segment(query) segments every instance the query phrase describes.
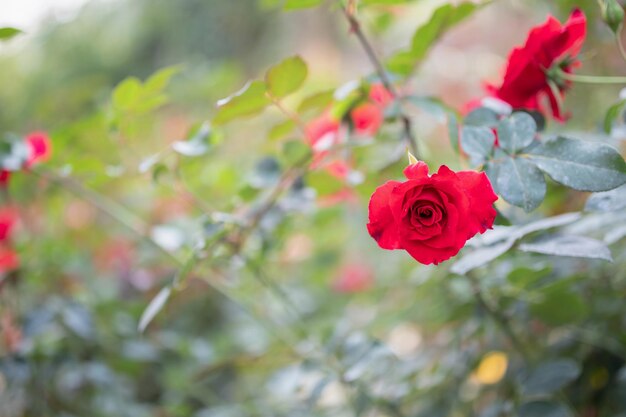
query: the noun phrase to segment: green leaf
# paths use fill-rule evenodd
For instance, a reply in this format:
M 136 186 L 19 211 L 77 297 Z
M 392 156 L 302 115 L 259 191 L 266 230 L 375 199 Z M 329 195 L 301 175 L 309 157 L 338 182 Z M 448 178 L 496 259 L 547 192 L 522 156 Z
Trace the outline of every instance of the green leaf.
M 266 72 L 265 79 L 268 91 L 274 98 L 282 98 L 294 92 L 300 88 L 306 79 L 308 71 L 306 63 L 301 57 L 297 55 L 286 59 L 271 68 Z
M 546 189 L 546 185 L 544 177 L 541 171 L 535 166 L 524 159 L 510 157 L 506 156 L 498 166 L 497 177 L 497 189 L 501 196 L 508 202 L 516 206 L 523 208 L 526 212 L 530 212 L 539 206 L 545 197 Z
M 531 314 L 549 325 L 557 326 L 580 321 L 588 315 L 588 306 L 580 296 L 561 286 L 551 286 L 544 289 L 540 294 L 540 299 L 530 304 L 530 310 Z
M 114 106 L 122 110 L 127 110 L 132 109 L 135 104 L 138 100 L 142 92 L 142 84 L 140 80 L 135 77 L 128 77 L 118 84 L 113 91 L 112 97 Z
M 497 132 L 500 146 L 508 152 L 513 154 L 527 147 L 533 142 L 537 130 L 537 126 L 532 116 L 526 113 L 518 112 L 509 117 L 502 120 L 498 123 Z
M 488 158 L 494 148 L 495 136 L 492 130 L 486 127 L 464 126 L 461 130 L 460 140 L 462 150 L 470 156 L 472 164 L 477 165 L 483 164 Z
M 153 74 L 145 81 L 144 86 L 145 90 L 151 92 L 160 92 L 164 90 L 170 82 L 172 77 L 182 71 L 182 66 L 177 65 L 163 68 L 159 70 Z
M 517 414 L 517 417 L 574 417 L 573 415 L 565 405 L 559 403 L 547 401 L 533 401 L 521 405 Z
M 266 84 L 261 81 L 253 81 L 248 83 L 238 92 L 233 95 L 218 102 L 218 110 L 213 120 L 214 124 L 222 124 L 238 118 L 253 116 L 261 112 L 271 103 L 270 99 L 266 96 Z
M 620 154 L 612 147 L 603 143 L 591 142 L 573 139 L 558 137 L 532 149 L 526 157 L 540 169 L 546 173 L 555 181 L 571 188 L 582 191 L 607 191 L 626 183 L 626 164 Z
M 333 99 L 334 90 L 329 90 L 327 91 L 319 92 L 311 95 L 303 99 L 298 108 L 298 112 L 301 113 L 306 112 L 312 110 L 319 110 L 328 107 L 331 103 Z
M 611 132 L 614 121 L 618 118 L 620 114 L 624 109 L 626 105 L 626 98 L 612 105 L 607 111 L 604 119 L 603 126 L 604 130 L 607 134 Z
M 287 11 L 296 10 L 315 7 L 319 6 L 324 0 L 286 0 L 283 9 Z
M 463 123 L 464 125 L 477 126 L 487 127 L 491 128 L 495 128 L 499 121 L 499 117 L 497 113 L 490 109 L 484 107 L 480 107 L 473 110 L 464 117 Z
M 317 194 L 323 196 L 332 194 L 339 191 L 343 188 L 343 183 L 337 178 L 328 173 L 329 172 L 318 170 L 320 171 L 314 171 L 307 174 L 306 181 L 309 186 L 316 190 Z
M 523 395 L 527 396 L 548 395 L 557 391 L 563 388 L 570 383 L 577 379 L 581 372 L 581 368 L 578 363 L 570 359 L 559 359 L 542 363 L 532 370 L 530 374 L 524 381 L 522 385 L 523 389 Z
M 287 165 L 291 165 L 296 164 L 304 159 L 311 154 L 311 148 L 300 140 L 293 140 L 285 143 L 283 146 L 282 152 Z
M 172 291 L 172 287 L 168 285 L 162 288 L 159 292 L 150 302 L 146 308 L 143 312 L 139 321 L 138 330 L 141 334 L 149 324 L 164 307 L 171 295 Z
M 518 289 L 525 289 L 527 288 L 541 279 L 549 275 L 553 268 L 547 266 L 540 269 L 533 269 L 526 267 L 520 267 L 515 269 L 509 273 L 507 277 L 507 281 L 514 287 Z
M 1 28 L 0 29 L 0 41 L 6 41 L 22 33 L 24 33 L 19 29 L 11 27 L 3 27 Z
M 520 244 L 519 249 L 526 252 L 532 252 L 550 255 L 575 257 L 582 258 L 603 259 L 608 261 L 612 261 L 611 253 L 606 244 L 600 241 L 586 237 L 578 236 L 553 235 L 532 243 L 526 243 Z
M 272 127 L 268 133 L 268 138 L 271 140 L 275 140 L 280 139 L 290 134 L 297 126 L 297 125 L 292 119 L 288 119 L 284 121 L 277 124 Z
M 480 6 L 472 3 L 463 3 L 458 6 L 447 4 L 436 9 L 430 18 L 427 23 L 417 29 L 413 36 L 411 45 L 408 51 L 401 51 L 392 56 L 387 63 L 389 69 L 401 75 L 408 75 L 415 67 L 425 57 L 429 50 L 440 37 L 449 29 L 473 13 Z
M 592 194 L 587 200 L 585 206 L 585 211 L 608 212 L 626 209 L 626 184 L 615 189 L 609 191 L 596 193 Z

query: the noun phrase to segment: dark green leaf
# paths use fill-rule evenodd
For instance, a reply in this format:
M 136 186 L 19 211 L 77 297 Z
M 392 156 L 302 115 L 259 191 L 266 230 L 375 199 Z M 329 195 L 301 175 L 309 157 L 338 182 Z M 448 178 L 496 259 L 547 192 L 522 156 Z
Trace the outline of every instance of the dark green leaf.
M 546 401 L 533 401 L 521 405 L 518 412 L 517 417 L 574 417 L 573 415 L 565 405 L 559 403 Z
M 285 160 L 288 165 L 292 165 L 296 164 L 301 161 L 309 155 L 310 155 L 311 151 L 310 147 L 306 145 L 306 144 L 299 140 L 293 140 L 285 143 L 283 147 L 283 153 Z
M 578 363 L 570 359 L 558 359 L 556 360 L 542 363 L 533 370 L 523 383 L 523 393 L 525 396 L 548 395 L 561 389 L 576 379 L 581 374 L 581 369 Z
M 558 137 L 532 149 L 527 156 L 529 160 L 546 173 L 555 181 L 574 189 L 584 191 L 607 191 L 626 183 L 626 164 L 620 154 L 613 148 L 603 143 L 591 142 Z
M 537 127 L 533 118 L 527 113 L 517 112 L 510 117 L 502 120 L 498 123 L 497 132 L 500 146 L 511 154 L 515 153 L 527 147 L 532 143 L 536 135 Z
M 588 315 L 588 307 L 581 297 L 565 288 L 559 286 L 551 287 L 544 289 L 540 294 L 540 299 L 530 304 L 530 311 L 532 315 L 540 319 L 547 324 L 557 326 L 571 323 L 579 321 Z
M 612 261 L 610 250 L 603 242 L 586 237 L 578 236 L 552 235 L 535 242 L 520 244 L 519 249 L 528 252 L 532 252 L 550 255 L 602 259 Z
M 545 197 L 546 189 L 546 185 L 544 177 L 539 169 L 524 159 L 509 157 L 505 157 L 499 166 L 497 174 L 497 189 L 501 196 L 508 202 L 524 209 L 525 211 L 530 212 L 539 206 Z
M 495 136 L 492 130 L 486 127 L 464 126 L 461 131 L 461 136 L 460 138 L 462 150 L 470 156 L 472 164 L 479 165 L 483 163 L 487 160 L 493 149 L 495 140 Z
M 267 90 L 274 98 L 282 98 L 294 92 L 302 86 L 307 76 L 308 69 L 306 64 L 301 57 L 297 55 L 286 59 L 271 68 L 266 72 L 265 79 L 267 86 Z
M 496 127 L 499 121 L 499 117 L 497 113 L 490 109 L 484 107 L 480 107 L 473 110 L 467 114 L 463 121 L 464 125 L 485 127 L 494 128 Z
M 533 269 L 526 267 L 521 267 L 515 269 L 509 273 L 507 277 L 507 281 L 514 287 L 519 289 L 523 289 L 527 288 L 531 285 L 550 274 L 552 269 L 550 267 L 546 267 L 539 269 Z
M 266 95 L 266 84 L 261 81 L 252 81 L 247 84 L 238 92 L 233 95 L 218 102 L 218 110 L 213 120 L 215 124 L 222 124 L 237 118 L 253 116 L 264 110 L 272 101 Z

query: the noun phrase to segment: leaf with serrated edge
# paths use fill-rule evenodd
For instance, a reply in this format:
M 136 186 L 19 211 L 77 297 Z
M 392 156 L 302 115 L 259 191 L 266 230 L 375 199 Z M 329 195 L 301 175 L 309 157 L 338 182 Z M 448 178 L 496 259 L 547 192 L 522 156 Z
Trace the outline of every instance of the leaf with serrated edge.
M 518 158 L 506 157 L 502 162 L 499 168 L 497 178 L 497 188 L 504 200 L 529 212 L 538 207 L 544 199 L 546 191 L 546 185 L 543 173 L 537 167 L 525 160 Z
M 501 147 L 510 153 L 515 153 L 525 148 L 531 144 L 535 138 L 537 127 L 533 117 L 526 113 L 514 113 L 511 117 L 501 120 L 498 124 L 497 130 L 499 142 Z
M 526 156 L 528 160 L 532 162 L 540 169 L 546 173 L 555 181 L 571 188 L 582 191 L 607 191 L 626 183 L 626 164 L 620 154 L 611 146 L 601 143 L 558 137 L 532 149 Z

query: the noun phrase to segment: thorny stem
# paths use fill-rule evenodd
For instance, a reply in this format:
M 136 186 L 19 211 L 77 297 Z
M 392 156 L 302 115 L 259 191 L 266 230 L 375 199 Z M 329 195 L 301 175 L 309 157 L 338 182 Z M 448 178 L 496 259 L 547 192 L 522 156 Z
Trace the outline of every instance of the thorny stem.
M 466 276 L 471 282 L 475 299 L 479 305 L 494 321 L 510 341 L 513 347 L 520 355 L 526 363 L 530 363 L 530 356 L 525 346 L 512 329 L 509 321 L 507 317 L 499 311 L 491 306 L 489 304 L 484 297 L 478 281 L 470 272 Z
M 362 30 L 361 25 L 355 14 L 356 10 L 355 1 L 349 1 L 345 8 L 342 7 L 342 11 L 348 22 L 352 33 L 354 33 L 369 59 L 375 68 L 377 74 L 385 87 L 400 105 L 401 112 L 399 116 L 402 123 L 404 137 L 412 154 L 420 160 L 419 146 L 416 138 L 414 134 L 411 119 L 402 109 L 400 101 L 400 95 L 390 80 L 384 67 L 381 61 L 377 55 L 372 45 L 367 38 Z

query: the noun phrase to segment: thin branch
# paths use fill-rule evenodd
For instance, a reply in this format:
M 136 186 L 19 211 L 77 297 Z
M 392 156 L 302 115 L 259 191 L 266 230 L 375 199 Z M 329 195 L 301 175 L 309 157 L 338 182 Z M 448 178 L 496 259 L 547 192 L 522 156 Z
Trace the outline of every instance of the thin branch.
M 420 155 L 417 139 L 414 134 L 412 123 L 410 117 L 406 114 L 402 108 L 401 97 L 390 79 L 382 63 L 371 44 L 363 32 L 361 25 L 355 14 L 356 10 L 355 4 L 351 1 L 346 8 L 342 7 L 342 11 L 350 26 L 350 31 L 354 33 L 365 52 L 369 60 L 374 67 L 382 83 L 399 105 L 401 111 L 399 117 L 402 123 L 404 139 L 407 143 L 409 148 L 413 154 L 419 159 Z

